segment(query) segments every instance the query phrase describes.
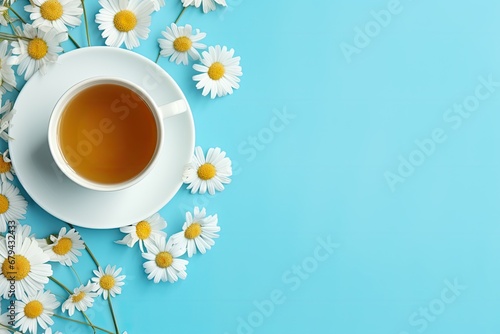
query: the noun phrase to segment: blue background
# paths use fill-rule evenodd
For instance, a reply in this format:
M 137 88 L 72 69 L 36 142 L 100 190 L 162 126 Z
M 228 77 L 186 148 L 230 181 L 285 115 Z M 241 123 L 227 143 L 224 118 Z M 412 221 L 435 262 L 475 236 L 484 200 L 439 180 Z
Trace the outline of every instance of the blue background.
M 308 2 L 228 0 L 228 7 L 205 15 L 199 9 L 189 8 L 179 21 L 180 25 L 188 23 L 207 33 L 206 44 L 231 46 L 242 59 L 243 73 L 241 88 L 232 95 L 211 101 L 196 90 L 191 66 L 175 65 L 164 58 L 158 63 L 177 80 L 189 100 L 195 117 L 197 144 L 205 148 L 220 146 L 234 162 L 234 179 L 224 192 L 213 195 L 191 195 L 184 187 L 160 213 L 168 221 L 167 234 L 181 230 L 185 212 L 198 205 L 219 216 L 221 237 L 207 254 L 190 258 L 185 282 L 154 284 L 146 279 L 139 250 L 113 244 L 124 236 L 117 230 L 79 230 L 102 265 L 117 264 L 127 276 L 123 293 L 113 300 L 121 332 L 135 333 L 308 333 L 317 332 L 354 334 L 367 333 L 401 334 L 424 333 L 497 333 L 500 327 L 500 260 L 500 211 L 498 205 L 500 182 L 499 87 L 493 87 L 487 99 L 477 100 L 476 88 L 488 93 L 480 78 L 500 81 L 499 2 L 490 0 L 458 1 L 400 0 L 399 5 L 387 0 L 334 2 L 324 0 Z M 167 5 L 153 16 L 150 38 L 134 51 L 155 60 L 160 31 L 173 22 L 182 8 L 179 1 L 167 1 Z M 30 201 L 26 223 L 31 224 L 39 237 L 58 230 L 63 224 Z M 106 303 L 100 300 L 89 314 L 98 325 L 113 329 Z M 450 120 L 455 104 L 479 102 L 466 118 Z M 55 328 L 67 333 L 91 333 L 90 329 L 57 320 Z M 75 267 L 84 280 L 91 277 L 92 262 L 85 255 Z M 67 268 L 56 266 L 55 277 L 61 277 L 70 286 L 77 283 Z M 104 45 L 94 22 L 90 26 L 93 45 Z M 84 28 L 72 30 L 71 35 L 85 46 Z M 99 4 L 88 0 L 89 17 L 93 19 Z M 392 187 L 386 178 L 389 172 L 396 176 L 402 170 Z M 275 118 L 286 111 L 290 117 L 285 124 Z M 331 249 L 320 248 L 329 240 L 337 245 Z M 439 142 L 431 137 L 436 129 L 442 133 Z M 416 143 L 427 143 L 427 155 Z M 74 47 L 67 41 L 65 51 Z

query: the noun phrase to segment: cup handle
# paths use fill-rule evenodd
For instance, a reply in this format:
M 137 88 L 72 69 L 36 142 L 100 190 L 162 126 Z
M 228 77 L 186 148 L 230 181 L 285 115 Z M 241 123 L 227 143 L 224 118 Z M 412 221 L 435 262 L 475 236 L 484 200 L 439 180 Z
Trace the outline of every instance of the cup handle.
M 176 101 L 165 104 L 158 107 L 160 114 L 163 119 L 171 117 L 182 113 L 188 110 L 187 104 L 185 100 L 181 99 Z

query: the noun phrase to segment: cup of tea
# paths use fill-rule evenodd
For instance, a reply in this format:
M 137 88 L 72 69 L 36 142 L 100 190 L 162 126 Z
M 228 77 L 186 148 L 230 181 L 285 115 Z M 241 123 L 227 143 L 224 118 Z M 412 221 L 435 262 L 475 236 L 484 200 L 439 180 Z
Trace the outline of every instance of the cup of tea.
M 173 101 L 165 105 L 157 105 L 151 96 L 142 88 L 134 83 L 120 78 L 94 77 L 80 82 L 71 87 L 63 94 L 54 107 L 49 121 L 48 134 L 48 141 L 51 153 L 57 165 L 66 176 L 74 182 L 86 188 L 98 191 L 118 191 L 134 185 L 147 175 L 153 167 L 162 148 L 164 140 L 164 122 L 168 118 L 189 110 L 185 99 Z

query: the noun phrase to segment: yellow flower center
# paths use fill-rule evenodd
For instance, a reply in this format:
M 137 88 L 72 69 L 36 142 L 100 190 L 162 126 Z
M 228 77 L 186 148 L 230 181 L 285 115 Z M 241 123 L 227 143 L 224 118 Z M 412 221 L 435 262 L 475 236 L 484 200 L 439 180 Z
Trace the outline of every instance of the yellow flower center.
M 43 18 L 47 20 L 52 21 L 59 19 L 63 14 L 63 7 L 61 3 L 57 0 L 49 0 L 45 2 L 40 6 L 40 13 Z
M 136 233 L 139 239 L 144 240 L 148 238 L 150 236 L 151 232 L 151 225 L 146 221 L 140 221 L 136 226 Z
M 6 162 L 3 158 L 3 156 L 0 156 L 0 174 L 6 173 L 10 171 L 11 169 L 11 164 L 10 162 Z M 1 65 L 1 61 L 0 64 Z M 1 70 L 1 66 L 0 67 Z M 1 78 L 0 80 L 1 82 Z
M 225 69 L 223 65 L 219 62 L 215 62 L 209 67 L 208 72 L 208 76 L 213 80 L 217 80 L 221 79 L 224 75 L 225 73 Z
M 24 312 L 27 317 L 33 319 L 38 317 L 42 314 L 43 310 L 43 305 L 40 301 L 36 300 L 34 300 L 27 303 L 24 308 Z
M 180 52 L 184 52 L 188 51 L 191 47 L 192 46 L 192 42 L 191 39 L 185 36 L 181 36 L 181 37 L 176 38 L 173 43 L 173 46 L 176 51 Z
M 71 239 L 66 237 L 63 237 L 53 246 L 52 250 L 58 255 L 64 255 L 68 253 L 72 248 L 73 243 Z
M 46 42 L 42 39 L 37 37 L 33 39 L 28 43 L 28 55 L 32 58 L 36 60 L 42 59 L 47 54 L 48 50 L 48 46 Z
M 73 303 L 77 303 L 84 299 L 85 295 L 86 296 L 85 292 L 82 291 L 77 294 L 78 295 L 73 295 L 72 297 L 72 301 Z
M 171 254 L 168 252 L 161 252 L 157 254 L 155 260 L 157 266 L 161 268 L 165 268 L 169 267 L 172 263 L 173 262 L 173 258 Z
M 99 282 L 101 287 L 106 290 L 109 290 L 113 288 L 115 284 L 115 280 L 113 276 L 109 275 L 105 275 L 103 276 L 102 276 Z
M 19 281 L 27 277 L 30 272 L 31 268 L 30 262 L 23 256 L 16 253 L 13 257 L 7 258 L 4 261 L 2 265 L 2 273 L 5 277 L 9 279 L 13 279 Z M 10 263 L 9 261 L 10 258 Z
M 9 258 L 5 259 L 2 265 L 2 274 L 9 279 L 13 279 L 17 281 L 21 280 L 28 276 L 30 272 L 31 268 L 30 263 L 25 257 L 21 255 L 16 254 L 12 257 L 10 257 L 11 262 L 9 262 Z
M 10 204 L 8 199 L 5 195 L 1 194 L 0 195 L 0 214 L 2 214 L 8 211 L 9 207 L 9 203 Z
M 118 31 L 122 32 L 126 32 L 130 31 L 134 29 L 137 23 L 137 18 L 135 14 L 131 11 L 129 10 L 122 10 L 115 14 L 113 21 L 115 27 Z
M 205 163 L 198 168 L 197 173 L 199 178 L 206 181 L 212 179 L 216 174 L 216 170 L 215 166 L 210 163 Z
M 184 234 L 187 239 L 194 239 L 200 235 L 202 231 L 201 226 L 199 223 L 193 223 L 185 230 Z

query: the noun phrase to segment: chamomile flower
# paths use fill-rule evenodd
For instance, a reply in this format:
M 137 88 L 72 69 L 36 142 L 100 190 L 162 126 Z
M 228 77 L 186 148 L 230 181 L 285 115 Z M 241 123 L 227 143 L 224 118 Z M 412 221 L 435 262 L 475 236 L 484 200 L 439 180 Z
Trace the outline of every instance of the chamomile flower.
M 217 226 L 218 220 L 217 215 L 211 216 L 206 216 L 206 211 L 204 207 L 200 212 L 199 207 L 194 207 L 194 216 L 189 212 L 186 213 L 186 221 L 182 227 L 183 231 L 173 235 L 172 238 L 174 243 L 187 250 L 188 257 L 192 257 L 198 250 L 204 255 L 215 243 L 213 239 L 219 237 L 218 233 L 221 227 Z
M 24 77 L 27 81 L 35 72 L 39 70 L 43 73 L 45 73 L 46 64 L 55 62 L 58 57 L 58 53 L 62 52 L 63 50 L 60 44 L 67 39 L 67 33 L 52 29 L 46 32 L 36 28 L 29 24 L 23 24 L 23 31 L 18 30 L 18 35 L 25 37 L 11 43 L 13 47 L 12 52 L 13 56 L 9 59 L 15 64 L 18 65 L 17 74 L 21 76 L 24 72 Z
M 0 152 L 0 177 L 1 183 L 4 183 L 8 181 L 6 180 L 13 181 L 15 173 L 12 167 L 11 161 L 9 157 L 8 150 L 8 148 L 4 153 Z
M 8 15 L 8 7 L 2 6 L 0 4 L 0 25 L 5 26 L 7 26 L 9 22 L 7 19 L 6 15 Z M 0 328 L 0 332 L 1 334 L 1 330 Z
M 152 1 L 136 0 L 98 0 L 102 7 L 96 17 L 96 23 L 99 24 L 98 29 L 103 30 L 102 37 L 106 39 L 106 45 L 116 47 L 120 47 L 124 42 L 127 49 L 131 49 L 140 45 L 139 39 L 147 39 L 148 35 L 150 31 L 149 27 L 151 23 L 151 14 L 154 9 L 154 5 Z
M 12 248 L 7 248 L 7 240 L 0 243 L 0 262 L 1 266 L 0 281 L 0 293 L 4 298 L 8 298 L 11 280 L 15 281 L 15 295 L 18 300 L 26 295 L 33 296 L 49 281 L 48 277 L 52 275 L 52 270 L 50 265 L 46 263 L 50 259 L 38 245 L 35 239 L 31 238 L 26 238 L 21 234 L 16 233 L 14 235 L 14 255 L 9 254 Z
M 186 189 L 191 189 L 191 193 L 198 193 L 203 194 L 208 190 L 211 195 L 215 194 L 215 190 L 220 191 L 224 190 L 223 184 L 227 184 L 231 182 L 230 176 L 232 175 L 231 159 L 225 157 L 226 153 L 219 148 L 209 148 L 206 159 L 201 148 L 202 147 L 196 147 L 195 152 L 190 163 L 185 168 L 183 175 L 183 182 L 190 185 Z
M 16 85 L 16 79 L 12 67 L 8 61 L 9 57 L 10 57 L 11 53 L 8 49 L 8 41 L 3 40 L 0 44 L 0 93 L 4 93 L 7 91 L 11 91 Z
M 147 260 L 143 265 L 146 273 L 149 280 L 153 279 L 155 283 L 159 283 L 161 281 L 166 282 L 167 280 L 172 283 L 178 280 L 178 278 L 184 279 L 187 277 L 186 266 L 189 261 L 177 258 L 185 254 L 185 249 L 177 245 L 174 245 L 171 238 L 167 243 L 165 238 L 154 238 L 153 241 L 147 243 L 146 245 L 148 252 L 146 253 L 142 253 L 142 257 Z
M 165 4 L 165 0 L 150 0 L 153 2 L 154 8 L 155 11 L 159 11 Z
M 119 275 L 122 269 L 122 268 L 115 269 L 116 266 L 111 267 L 109 264 L 104 270 L 100 267 L 92 272 L 97 276 L 92 278 L 92 281 L 96 283 L 98 287 L 97 290 L 97 294 L 100 295 L 102 294 L 105 301 L 109 296 L 114 297 L 119 294 L 121 294 L 121 287 L 125 284 L 123 281 L 126 276 L 124 275 Z
M 207 13 L 216 9 L 216 3 L 223 6 L 227 6 L 226 1 L 227 0 L 182 0 L 183 6 L 186 7 L 192 5 L 198 8 L 202 3 L 203 7 L 203 13 Z
M 78 261 L 78 256 L 81 256 L 81 252 L 79 250 L 85 248 L 84 243 L 79 233 L 74 229 L 70 229 L 67 233 L 65 227 L 62 227 L 59 232 L 58 236 L 51 235 L 49 240 L 53 243 L 49 243 L 44 249 L 46 253 L 50 257 L 50 261 L 56 261 L 63 265 L 67 266 L 71 266 Z
M 193 80 L 197 81 L 196 88 L 201 89 L 203 88 L 202 95 L 205 96 L 211 93 L 211 99 L 233 93 L 233 89 L 239 89 L 240 76 L 242 75 L 242 69 L 240 65 L 240 57 L 234 57 L 234 48 L 228 51 L 225 46 L 221 48 L 222 47 L 218 45 L 214 47 L 210 46 L 208 50 L 202 53 L 201 64 L 194 64 L 193 67 L 196 71 L 203 73 L 193 76 Z
M 81 0 L 31 0 L 31 4 L 24 7 L 25 11 L 30 12 L 30 19 L 33 20 L 32 26 L 44 31 L 47 31 L 51 29 L 55 29 L 60 32 L 64 32 L 68 31 L 68 27 L 75 27 L 81 24 L 80 16 L 83 14 L 83 10 L 81 6 Z
M 167 27 L 166 30 L 161 32 L 165 39 L 158 39 L 159 44 L 161 49 L 160 54 L 165 57 L 170 57 L 171 62 L 175 61 L 177 65 L 182 62 L 186 66 L 188 63 L 188 54 L 193 60 L 197 60 L 201 57 L 197 49 L 205 49 L 207 45 L 198 42 L 205 38 L 206 34 L 197 29 L 193 35 L 192 26 L 188 24 L 184 26 L 178 26 L 172 22 L 171 27 Z
M 4 1 L 4 5 L 0 5 L 0 25 L 5 26 L 6 26 L 12 21 L 9 15 L 9 8 L 6 6 Z
M 10 124 L 10 122 L 15 112 L 12 108 L 12 104 L 11 104 L 10 100 L 7 100 L 4 105 L 0 108 L 0 136 L 3 140 L 7 141 L 12 138 L 8 135 L 8 131 Z M 1 100 L 1 90 L 0 92 L 0 102 Z
M 60 305 L 55 296 L 48 291 L 41 290 L 31 295 L 21 297 L 20 300 L 16 301 L 16 309 L 17 311 L 15 328 L 19 328 L 24 333 L 28 331 L 33 334 L 37 333 L 38 326 L 45 330 L 50 326 L 54 324 L 54 322 L 51 318 L 54 314 L 54 310 Z
M 149 240 L 155 236 L 166 237 L 166 233 L 161 231 L 168 226 L 166 222 L 157 212 L 156 214 L 130 226 L 120 228 L 120 231 L 128 234 L 121 240 L 115 242 L 119 244 L 124 244 L 129 247 L 133 247 L 138 241 L 141 252 L 144 252 L 143 245 L 145 241 Z
M 75 308 L 80 311 L 85 311 L 89 308 L 93 306 L 94 300 L 98 295 L 95 291 L 98 288 L 96 284 L 89 281 L 86 286 L 82 285 L 79 287 L 74 289 L 72 294 L 69 297 L 62 305 L 62 312 L 68 311 L 69 316 L 72 316 L 74 314 Z
M 14 220 L 25 219 L 24 214 L 26 213 L 27 203 L 26 201 L 20 193 L 19 189 L 7 182 L 0 184 L 0 232 L 6 231 L 8 221 Z

